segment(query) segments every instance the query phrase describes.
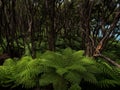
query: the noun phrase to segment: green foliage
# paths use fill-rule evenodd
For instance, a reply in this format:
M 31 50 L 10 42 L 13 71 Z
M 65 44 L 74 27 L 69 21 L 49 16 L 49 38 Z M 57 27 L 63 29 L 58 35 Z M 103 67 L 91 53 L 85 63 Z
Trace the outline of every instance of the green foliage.
M 80 88 L 79 84 L 75 84 L 71 85 L 71 86 L 69 90 L 81 90 L 81 86 Z
M 102 87 L 107 87 L 111 86 L 120 85 L 120 81 L 118 80 L 120 80 L 120 76 L 119 69 L 118 69 L 115 67 L 110 66 L 109 64 L 105 62 L 100 62 L 102 63 L 98 64 L 98 67 L 101 71 L 101 73 L 96 77 L 100 77 L 98 78 L 99 80 L 98 85 Z
M 12 86 L 12 85 L 14 81 L 14 79 L 13 79 L 15 74 L 14 70 L 16 69 L 14 67 L 16 63 L 11 59 L 7 59 L 5 63 L 4 62 L 3 66 L 0 66 L 0 85 L 2 85 L 4 87 Z
M 39 78 L 39 73 L 40 75 L 43 71 L 43 67 L 44 66 L 40 65 L 40 60 L 35 60 L 28 56 L 27 57 L 23 57 L 20 61 L 19 60 L 16 66 L 16 69 L 17 73 L 15 79 L 15 83 L 19 85 L 24 85 L 22 86 L 28 88 L 35 87 L 36 86 L 38 81 L 37 82 L 37 78 Z
M 53 73 L 56 77 L 57 75 L 60 76 L 61 80 L 64 80 L 63 85 L 66 85 L 66 83 L 69 83 L 71 87 L 74 83 L 76 85 L 80 85 L 81 80 L 83 79 L 83 80 L 88 82 L 102 87 L 106 87 L 110 85 L 115 86 L 113 85 L 119 84 L 118 79 L 115 78 L 117 73 L 115 73 L 115 70 L 108 64 L 104 62 L 99 63 L 95 62 L 96 61 L 91 58 L 90 58 L 83 56 L 84 51 L 74 51 L 69 48 L 66 49 L 62 51 L 64 52 L 60 53 L 56 52 L 56 53 L 49 51 L 45 52 L 41 57 L 46 59 L 46 61 L 41 63 L 52 69 L 51 71 L 52 75 Z M 53 82 L 49 82 L 49 84 L 54 83 L 54 81 Z M 68 85 L 65 87 L 71 88 Z M 49 73 L 45 75 L 47 75 L 51 73 L 49 72 Z M 57 78 L 57 76 L 56 79 L 54 78 L 55 81 Z M 62 87 L 61 85 L 59 88 Z M 59 86 L 58 84 L 57 87 Z M 60 80 L 59 81 L 60 83 Z
M 111 84 L 112 86 L 119 85 L 120 83 L 120 69 L 111 66 L 105 62 L 97 62 L 93 59 L 88 57 L 83 56 L 84 51 L 80 50 L 81 51 L 76 51 L 69 49 L 71 48 L 67 48 L 61 52 L 54 52 L 48 51 L 42 54 L 40 54 L 39 58 L 33 59 L 29 56 L 22 57 L 19 61 L 11 60 L 13 59 L 8 59 L 4 62 L 3 66 L 0 66 L 0 85 L 2 86 L 6 86 L 15 87 L 21 85 L 26 88 L 31 88 L 40 86 L 41 87 L 45 87 L 49 85 L 52 85 L 54 89 L 55 90 L 81 90 L 81 88 L 80 84 L 83 80 L 86 82 L 97 85 L 101 87 L 109 87 Z

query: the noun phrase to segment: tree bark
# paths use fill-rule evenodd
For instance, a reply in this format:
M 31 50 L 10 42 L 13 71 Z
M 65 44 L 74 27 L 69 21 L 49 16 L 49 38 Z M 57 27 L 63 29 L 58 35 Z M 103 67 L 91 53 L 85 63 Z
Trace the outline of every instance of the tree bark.
M 56 34 L 54 25 L 55 23 L 54 24 L 55 12 L 55 0 L 50 0 L 52 1 L 46 0 L 46 8 L 48 12 L 48 23 L 47 21 L 48 25 L 47 27 L 49 28 L 47 28 L 48 38 L 48 49 L 52 51 L 56 50 L 55 49 L 55 34 Z

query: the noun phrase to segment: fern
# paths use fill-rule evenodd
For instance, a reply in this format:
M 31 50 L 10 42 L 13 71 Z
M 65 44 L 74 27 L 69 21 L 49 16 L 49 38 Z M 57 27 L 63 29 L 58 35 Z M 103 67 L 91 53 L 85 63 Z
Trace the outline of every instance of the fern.
M 15 63 L 12 59 L 7 59 L 3 65 L 4 66 L 0 66 L 0 85 L 4 87 L 12 86 L 12 84 L 14 81 L 13 76 L 14 78 L 15 73 L 14 69 Z
M 42 58 L 44 58 L 47 60 L 43 62 L 43 65 L 45 65 L 49 68 L 51 68 L 54 70 L 50 73 L 55 73 L 55 74 L 60 76 L 62 78 L 66 79 L 67 82 L 71 84 L 69 85 L 77 84 L 79 85 L 82 79 L 85 81 L 86 81 L 93 84 L 102 86 L 103 84 L 103 88 L 105 84 L 105 86 L 113 84 L 114 86 L 117 82 L 118 83 L 114 77 L 115 74 L 110 72 L 114 72 L 112 67 L 108 64 L 104 62 L 105 63 L 98 63 L 94 60 L 93 59 L 88 57 L 84 57 L 83 54 L 85 52 L 81 51 L 75 51 L 77 52 L 70 50 L 72 49 L 68 48 L 62 51 L 64 52 L 60 53 L 55 52 L 57 53 L 50 52 L 50 51 L 45 53 Z M 104 82 L 105 81 L 102 81 L 106 79 L 110 80 L 108 81 L 110 82 L 106 81 Z M 108 79 L 106 76 L 106 75 L 110 77 Z M 99 79 L 101 78 L 101 82 Z M 103 78 L 105 79 L 102 80 L 102 78 Z M 99 75 L 100 77 L 98 77 Z
M 102 72 L 96 73 L 97 80 L 98 78 L 98 83 L 95 84 L 101 87 L 106 87 L 120 85 L 120 80 L 119 82 L 120 78 L 120 75 L 119 77 L 120 73 L 119 75 L 118 70 L 114 67 L 109 65 L 108 63 L 104 62 L 99 62 L 101 63 L 97 64 L 97 66 L 100 70 Z
M 37 78 L 39 78 L 39 76 L 43 71 L 44 66 L 40 65 L 40 59 L 38 60 L 34 60 L 30 57 L 27 56 L 27 57 L 22 58 L 21 61 L 18 62 L 16 67 L 18 67 L 17 70 L 18 71 L 16 77 L 15 76 L 16 80 L 16 82 L 15 80 L 16 85 L 21 85 L 26 88 L 31 88 L 37 86 L 37 82 L 38 82 Z M 23 68 L 23 63 L 25 65 Z
M 44 55 L 40 58 L 45 58 L 45 60 L 46 61 L 40 62 L 44 65 L 48 67 L 53 69 L 54 70 L 50 73 L 54 73 L 62 78 L 64 78 L 67 82 L 68 83 L 72 84 L 70 85 L 74 84 L 78 84 L 79 85 L 82 79 L 87 77 L 83 77 L 86 76 L 88 77 L 88 81 L 91 82 L 97 82 L 96 78 L 93 73 L 90 73 L 88 69 L 87 71 L 88 68 L 86 68 L 88 65 L 89 69 L 91 65 L 93 70 L 93 66 L 92 65 L 94 64 L 94 60 L 93 62 L 90 58 L 84 57 L 81 55 L 79 54 L 83 54 L 83 51 L 79 51 L 77 52 L 73 51 L 69 48 L 66 49 L 62 51 L 64 52 L 60 53 L 56 53 L 58 52 L 54 53 L 49 51 L 43 54 Z M 53 84 L 54 86 L 54 82 L 52 82 Z M 59 82 L 61 82 L 60 80 Z M 55 86 L 54 88 L 56 88 Z
M 69 47 L 61 52 L 54 52 L 48 51 L 40 55 L 39 58 L 33 59 L 29 56 L 22 57 L 19 61 L 14 61 L 16 60 L 9 59 L 4 62 L 3 66 L 0 66 L 0 85 L 3 86 L 8 86 L 15 87 L 20 85 L 21 86 L 27 88 L 31 88 L 40 86 L 41 87 L 46 87 L 44 86 L 52 85 L 54 89 L 55 90 L 81 90 L 80 84 L 83 80 L 86 82 L 97 85 L 101 87 L 109 87 L 110 85 L 114 86 L 116 85 L 120 85 L 120 69 L 116 68 L 111 66 L 105 62 L 97 62 L 92 58 L 87 57 L 83 56 L 84 51 L 80 50 L 81 51 L 77 51 L 71 50 Z

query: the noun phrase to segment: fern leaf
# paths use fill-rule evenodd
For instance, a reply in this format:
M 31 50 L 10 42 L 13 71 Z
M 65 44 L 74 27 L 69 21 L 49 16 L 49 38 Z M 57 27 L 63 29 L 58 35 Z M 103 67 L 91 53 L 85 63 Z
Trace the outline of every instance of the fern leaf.
M 118 84 L 119 83 L 114 80 L 106 79 L 103 80 L 101 80 L 98 82 L 98 86 L 104 87 L 108 87 L 111 86 L 116 87 L 114 86 Z
M 65 68 L 58 68 L 56 71 L 56 73 L 60 75 L 60 76 L 64 76 L 62 75 L 68 72 L 69 71 Z
M 81 79 L 80 74 L 74 71 L 70 71 L 65 75 L 65 79 L 69 81 L 71 83 L 78 83 L 79 84 L 82 78 Z
M 97 63 L 94 65 L 89 65 L 85 66 L 85 67 L 87 71 L 88 72 L 94 74 L 100 74 L 101 72 L 101 70 L 97 67 Z
M 93 64 L 95 65 L 96 62 L 91 58 L 89 57 L 85 57 L 81 59 L 81 63 L 84 65 L 88 65 Z
M 29 70 L 25 70 L 21 72 L 16 76 L 16 83 L 19 85 L 21 85 L 26 88 L 30 88 L 35 86 L 36 84 L 36 83 L 32 77 L 31 78 L 30 71 Z
M 6 87 L 11 86 L 14 80 L 13 81 L 14 72 L 13 67 L 4 66 L 0 66 L 0 85 Z
M 60 78 L 57 74 L 53 73 L 44 73 L 39 80 L 39 85 L 42 86 L 46 86 L 55 82 L 56 82 L 57 79 Z
M 73 54 L 73 50 L 71 48 L 67 48 L 63 50 L 62 54 L 69 57 L 70 56 Z
M 3 64 L 3 66 L 14 66 L 16 64 L 14 60 L 13 62 L 13 59 L 9 58 L 8 60 L 7 58 Z
M 74 64 L 68 67 L 65 67 L 69 70 L 71 70 L 81 72 L 86 72 L 88 70 L 83 66 L 78 64 Z
M 74 52 L 73 55 L 74 60 L 81 60 L 83 57 L 84 51 L 82 50 L 81 50 Z
M 49 67 L 55 67 L 53 68 L 63 67 L 64 63 L 62 61 L 63 59 L 61 54 L 48 51 L 47 52 L 43 54 L 41 58 L 46 60 L 42 62 L 41 63 Z
M 68 89 L 71 90 L 82 90 L 80 86 L 78 85 L 80 84 L 75 84 L 71 85 L 72 86 Z
M 21 60 L 18 61 L 16 65 L 16 67 L 18 71 L 19 72 L 24 70 L 25 68 L 26 70 L 26 65 L 29 64 L 27 63 L 33 59 L 29 56 L 24 56 L 26 57 L 22 57 Z
M 53 83 L 53 86 L 54 90 L 68 90 L 68 82 L 63 78 L 61 77 L 57 79 L 56 82 Z
M 82 75 L 85 81 L 89 82 L 94 84 L 97 83 L 97 80 L 94 74 L 87 72 L 86 73 Z

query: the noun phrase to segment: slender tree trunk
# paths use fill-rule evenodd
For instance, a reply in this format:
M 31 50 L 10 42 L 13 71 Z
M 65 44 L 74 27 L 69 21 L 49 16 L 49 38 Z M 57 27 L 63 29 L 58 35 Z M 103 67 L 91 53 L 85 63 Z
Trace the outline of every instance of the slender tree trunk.
M 54 23 L 55 13 L 55 0 L 50 0 L 52 1 L 46 0 L 46 6 L 47 8 L 45 9 L 48 9 L 48 20 L 49 18 L 48 26 L 49 24 L 48 28 L 49 26 L 48 31 L 48 49 L 52 51 L 56 50 L 55 49 L 55 34 L 56 34 L 54 26 L 55 22 Z

